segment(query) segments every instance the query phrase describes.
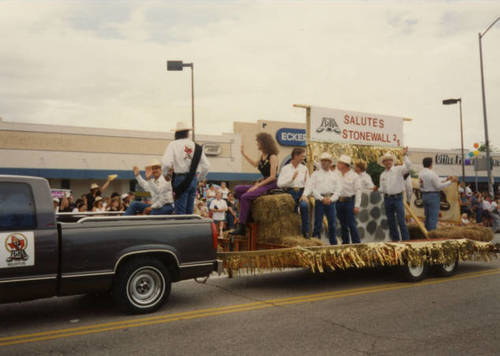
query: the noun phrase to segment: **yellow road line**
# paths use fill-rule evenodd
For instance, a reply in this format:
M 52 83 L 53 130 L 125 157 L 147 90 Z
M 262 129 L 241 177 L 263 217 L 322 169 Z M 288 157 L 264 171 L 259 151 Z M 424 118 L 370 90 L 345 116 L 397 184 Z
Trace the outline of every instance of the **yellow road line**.
M 266 308 L 332 299 L 349 296 L 353 296 L 395 290 L 442 283 L 498 274 L 500 273 L 500 268 L 481 272 L 473 272 L 451 277 L 445 279 L 439 278 L 423 281 L 417 284 L 413 283 L 395 283 L 378 286 L 351 289 L 347 290 L 320 293 L 295 297 L 281 298 L 243 304 L 213 308 L 142 318 L 84 326 L 75 328 L 71 328 L 0 338 L 0 346 L 4 346 L 63 338 L 72 336 L 85 335 L 128 328 L 146 326 L 182 320 L 187 320 L 222 315 L 239 312 L 257 310 Z

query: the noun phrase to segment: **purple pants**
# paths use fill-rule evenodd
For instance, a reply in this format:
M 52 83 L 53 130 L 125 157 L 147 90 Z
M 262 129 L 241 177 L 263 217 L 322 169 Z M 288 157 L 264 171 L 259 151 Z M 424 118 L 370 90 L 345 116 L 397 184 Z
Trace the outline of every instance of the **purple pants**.
M 266 185 L 262 186 L 251 192 L 247 192 L 253 185 L 239 185 L 235 187 L 235 198 L 239 199 L 239 205 L 240 209 L 239 218 L 241 224 L 246 224 L 247 222 L 250 211 L 251 202 L 260 196 L 265 194 L 270 190 L 277 188 L 276 179 Z

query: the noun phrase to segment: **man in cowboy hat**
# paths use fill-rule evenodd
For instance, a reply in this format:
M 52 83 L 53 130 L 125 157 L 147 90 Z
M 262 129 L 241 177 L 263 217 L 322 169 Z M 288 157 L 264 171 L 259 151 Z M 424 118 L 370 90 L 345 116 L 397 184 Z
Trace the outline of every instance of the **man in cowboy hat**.
M 151 194 L 152 202 L 150 205 L 139 201 L 133 201 L 125 211 L 125 215 L 134 215 L 140 213 L 155 215 L 167 215 L 172 214 L 174 209 L 173 202 L 172 187 L 170 181 L 166 180 L 162 173 L 161 163 L 158 159 L 153 159 L 150 165 L 146 166 L 145 169 L 146 179 L 142 178 L 138 167 L 134 165 L 133 169 L 138 183 L 143 189 Z
M 107 180 L 102 187 L 99 187 L 99 185 L 95 183 L 92 183 L 90 187 L 90 191 L 87 195 L 86 193 L 87 207 L 88 211 L 92 210 L 95 199 L 97 196 L 101 196 L 104 191 L 108 188 L 111 182 L 115 177 L 113 176 L 108 176 Z
M 384 205 L 392 241 L 400 241 L 400 235 L 397 226 L 398 223 L 402 240 L 409 240 L 409 234 L 405 219 L 405 210 L 403 200 L 403 193 L 405 190 L 405 175 L 410 172 L 411 164 L 407 156 L 408 148 L 404 147 L 402 151 L 404 164 L 400 166 L 395 166 L 396 157 L 392 153 L 387 152 L 378 159 L 378 164 L 385 168 L 380 177 L 380 186 L 379 191 L 384 195 Z
M 208 172 L 209 167 L 209 163 L 200 145 L 194 143 L 189 137 L 189 133 L 192 129 L 191 125 L 185 122 L 177 122 L 175 132 L 175 140 L 168 145 L 162 159 L 162 168 L 165 175 L 173 170 L 173 185 L 175 197 L 175 214 L 193 214 L 194 202 L 196 196 L 197 182 L 204 180 Z
M 361 202 L 361 186 L 359 176 L 351 169 L 352 161 L 350 156 L 346 155 L 341 155 L 337 162 L 337 175 L 340 187 L 341 187 L 339 200 L 337 203 L 337 213 L 341 226 L 343 244 L 356 243 L 360 243 L 360 240 L 355 217 L 355 214 L 358 214 Z
M 299 209 L 302 221 L 302 233 L 304 237 L 309 238 L 309 207 L 307 202 L 300 199 L 304 192 L 304 189 L 309 179 L 309 174 L 307 168 L 303 163 L 305 156 L 305 150 L 302 148 L 294 148 L 291 154 L 291 161 L 281 169 L 278 179 L 277 186 L 287 191 L 295 201 L 296 205 Z
M 335 203 L 338 199 L 340 195 L 340 187 L 337 181 L 337 177 L 330 169 L 332 162 L 332 156 L 327 152 L 325 152 L 320 155 L 320 161 L 321 167 L 311 175 L 311 183 L 310 185 L 312 193 L 315 199 L 315 217 L 313 233 L 313 237 L 319 238 L 323 223 L 323 216 L 326 215 L 328 226 L 328 236 L 331 245 L 336 245 L 337 242 L 335 234 L 336 230 L 336 210 Z

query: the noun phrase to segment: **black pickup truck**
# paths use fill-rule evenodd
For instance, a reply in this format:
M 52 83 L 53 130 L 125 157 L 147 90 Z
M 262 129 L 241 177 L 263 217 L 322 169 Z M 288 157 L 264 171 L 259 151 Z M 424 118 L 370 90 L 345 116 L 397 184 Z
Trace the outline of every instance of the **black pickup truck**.
M 56 220 L 48 182 L 43 178 L 0 175 L 0 304 L 48 297 L 110 292 L 118 306 L 125 311 L 136 313 L 147 313 L 158 309 L 166 300 L 170 292 L 171 282 L 207 276 L 212 272 L 220 270 L 222 264 L 216 259 L 217 231 L 212 221 L 195 215 L 84 217 L 74 222 L 60 222 Z

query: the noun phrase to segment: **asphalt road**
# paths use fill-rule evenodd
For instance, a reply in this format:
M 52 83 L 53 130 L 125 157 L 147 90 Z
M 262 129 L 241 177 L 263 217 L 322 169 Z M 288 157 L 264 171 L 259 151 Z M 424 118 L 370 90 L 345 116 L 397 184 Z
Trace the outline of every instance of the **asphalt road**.
M 314 355 L 403 354 L 438 355 L 500 355 L 500 259 L 487 263 L 463 263 L 455 276 L 448 278 L 430 278 L 418 283 L 400 283 L 394 273 L 384 270 L 373 270 L 340 272 L 316 275 L 304 270 L 297 270 L 253 276 L 240 276 L 232 279 L 215 277 L 204 284 L 187 281 L 174 284 L 168 304 L 156 313 L 139 316 L 121 315 L 113 306 L 110 299 L 105 297 L 83 296 L 56 298 L 16 304 L 0 305 L 0 355 L 127 355 L 132 354 L 151 355 L 235 354 L 246 355 L 289 355 L 310 354 Z

